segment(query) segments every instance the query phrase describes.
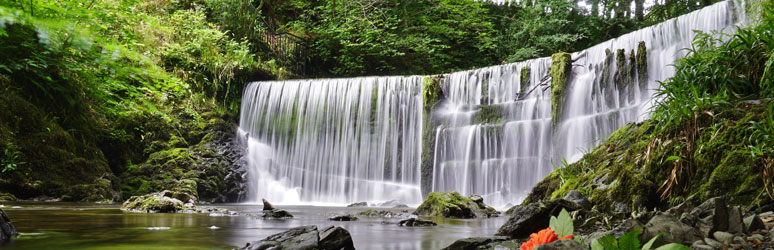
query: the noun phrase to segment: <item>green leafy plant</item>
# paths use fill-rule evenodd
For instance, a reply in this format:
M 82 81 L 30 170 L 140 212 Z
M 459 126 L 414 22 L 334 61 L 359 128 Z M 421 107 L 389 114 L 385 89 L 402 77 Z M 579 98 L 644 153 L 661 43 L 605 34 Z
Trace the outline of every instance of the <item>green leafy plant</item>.
M 553 165 L 553 166 L 555 170 L 559 175 L 560 179 L 560 186 L 565 184 L 568 181 L 577 177 L 576 176 L 570 169 L 570 164 L 567 162 L 566 158 L 562 158 L 561 166 Z
M 592 241 L 591 246 L 591 250 L 650 250 L 655 242 L 662 234 L 658 234 L 643 245 L 641 245 L 638 236 L 642 229 L 638 228 L 633 231 L 626 233 L 617 239 L 611 234 L 605 236 L 597 240 Z M 656 248 L 656 250 L 689 250 L 690 248 L 681 244 L 672 243 Z
M 560 238 L 571 235 L 573 235 L 574 231 L 574 224 L 572 219 L 569 213 L 564 209 L 562 209 L 558 216 L 559 217 L 551 216 L 549 223 L 549 227 L 554 231 L 556 235 Z
M 0 172 L 4 173 L 10 171 L 16 170 L 18 166 L 25 164 L 25 162 L 20 161 L 20 153 L 16 145 L 10 142 L 6 144 L 6 147 L 3 152 L 4 157 L 0 159 L 0 166 L 2 166 L 2 170 Z

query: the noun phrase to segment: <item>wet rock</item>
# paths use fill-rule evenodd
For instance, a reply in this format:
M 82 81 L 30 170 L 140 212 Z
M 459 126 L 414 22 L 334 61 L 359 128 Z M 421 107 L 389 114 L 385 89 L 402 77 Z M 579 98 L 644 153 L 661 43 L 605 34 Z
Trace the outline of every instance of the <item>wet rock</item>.
M 489 217 L 497 215 L 497 211 L 493 208 L 485 205 L 482 198 L 480 203 L 475 202 L 469 198 L 465 197 L 454 191 L 444 193 L 438 192 L 431 192 L 426 199 L 417 209 L 414 214 L 422 216 L 438 216 L 450 218 L 464 218 Z
M 510 211 L 511 216 L 507 222 L 501 227 L 497 231 L 496 235 L 501 236 L 507 236 L 513 239 L 527 238 L 532 233 L 540 231 L 548 226 L 551 215 L 557 215 L 563 209 L 570 211 L 580 210 L 582 207 L 575 203 L 562 199 L 550 201 L 544 203 L 532 203 L 526 206 L 516 206 Z
M 0 243 L 8 241 L 13 238 L 18 236 L 19 235 L 11 221 L 1 208 L 0 210 Z
M 564 240 L 560 240 L 556 241 L 546 244 L 541 244 L 534 248 L 534 250 L 579 250 L 588 249 L 588 248 L 571 239 L 566 239 Z
M 338 215 L 330 217 L 329 220 L 334 221 L 355 221 L 359 219 L 356 216 L 347 214 L 348 215 Z
M 348 207 L 367 207 L 368 205 L 368 203 L 366 202 L 355 202 L 357 203 L 353 203 L 347 206 Z
M 727 232 L 723 232 L 719 231 L 713 233 L 713 237 L 717 240 L 725 244 L 728 244 L 733 242 L 734 236 L 733 234 Z
M 319 232 L 319 249 L 334 250 L 354 250 L 354 244 L 351 235 L 345 228 L 337 227 L 330 226 Z
M 277 209 L 274 206 L 265 199 L 262 199 L 263 205 L 263 209 L 264 211 L 268 210 L 272 210 Z
M 285 210 L 279 209 L 272 209 L 274 210 L 269 210 L 263 211 L 263 215 L 262 216 L 263 218 L 274 219 L 280 219 L 293 218 L 292 214 Z
M 444 250 L 485 250 L 494 249 L 493 245 L 496 245 L 496 243 L 504 242 L 510 240 L 506 237 L 500 236 L 493 237 L 475 237 L 460 239 L 443 249 Z
M 403 220 L 399 222 L 400 227 L 401 226 L 414 227 L 427 226 L 434 226 L 438 225 L 435 222 L 428 220 L 419 219 L 415 218 L 408 218 L 410 219 Z
M 765 225 L 758 215 L 752 215 L 752 216 L 745 217 L 743 221 L 746 232 L 751 232 L 759 230 L 766 229 Z
M 588 210 L 592 208 L 592 205 L 589 200 L 578 191 L 576 190 L 572 190 L 568 192 L 568 193 L 564 198 L 564 199 L 574 203 L 577 204 L 584 209 Z
M 484 200 L 482 196 L 475 194 L 474 194 L 469 197 L 471 200 L 472 201 L 476 203 L 483 203 Z
M 717 197 L 708 200 L 681 217 L 681 221 L 697 228 L 703 237 L 711 237 L 713 232 L 720 231 L 727 231 L 729 227 L 729 210 L 723 197 Z
M 669 243 L 679 243 L 688 245 L 695 241 L 703 239 L 703 235 L 691 226 L 680 221 L 672 215 L 665 214 L 661 214 L 653 217 L 645 226 L 639 237 L 640 242 L 646 242 L 660 233 L 665 233 L 654 242 L 654 247 L 663 245 Z
M 393 206 L 393 208 L 408 208 L 409 206 L 405 204 L 400 204 Z
M 381 217 L 390 218 L 400 216 L 401 214 L 394 212 L 386 210 L 374 210 L 370 209 L 368 210 L 362 211 L 358 213 L 358 215 L 370 217 Z
M 392 200 L 388 201 L 376 204 L 375 206 L 380 207 L 404 207 L 402 206 L 408 207 L 408 206 L 396 200 Z
M 293 228 L 287 231 L 270 236 L 260 241 L 252 242 L 247 243 L 245 247 L 241 248 L 243 250 L 253 250 L 276 249 L 287 249 L 310 250 L 319 248 L 320 237 L 318 233 L 317 227 L 312 225 L 313 226 L 305 226 Z
M 169 197 L 169 194 L 174 192 L 166 190 L 164 191 L 141 196 L 133 196 L 122 204 L 121 210 L 124 210 L 134 212 L 157 213 L 174 213 L 185 209 L 184 202 L 175 198 Z
M 728 229 L 727 227 L 726 231 L 733 234 L 734 233 L 744 233 L 745 231 L 742 215 L 741 208 L 737 206 L 728 209 L 728 220 L 727 225 L 728 223 Z

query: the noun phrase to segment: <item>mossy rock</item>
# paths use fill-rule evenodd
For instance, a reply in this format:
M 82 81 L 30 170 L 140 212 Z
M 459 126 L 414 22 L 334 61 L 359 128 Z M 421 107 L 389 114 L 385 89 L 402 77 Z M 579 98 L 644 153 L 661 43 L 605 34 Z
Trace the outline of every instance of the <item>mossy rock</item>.
M 572 74 L 572 59 L 571 54 L 562 52 L 563 53 L 557 53 L 552 55 L 552 62 L 550 72 L 552 78 L 551 85 L 552 107 L 552 125 L 557 125 L 562 117 L 563 113 L 564 100 L 566 95 L 565 90 Z
M 454 191 L 450 191 L 445 193 L 439 192 L 431 192 L 425 200 L 414 212 L 414 214 L 422 216 L 428 216 L 452 218 L 465 218 L 488 217 L 493 216 L 497 213 L 493 208 L 483 205 L 483 203 L 477 203 L 467 197 L 465 197 Z
M 123 203 L 121 209 L 133 212 L 160 213 L 174 213 L 185 209 L 184 203 L 180 200 L 166 195 L 166 191 L 142 196 L 134 196 Z

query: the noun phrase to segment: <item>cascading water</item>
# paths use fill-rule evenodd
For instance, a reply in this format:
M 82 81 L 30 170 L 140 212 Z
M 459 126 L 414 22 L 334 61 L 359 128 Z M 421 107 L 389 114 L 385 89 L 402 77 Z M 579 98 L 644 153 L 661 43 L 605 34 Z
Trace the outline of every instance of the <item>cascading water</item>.
M 419 136 L 421 132 L 421 76 L 409 77 L 375 77 L 344 79 L 305 80 L 252 83 L 246 90 L 243 100 L 240 121 L 240 138 L 246 138 L 249 165 L 248 180 L 249 197 L 254 201 L 265 198 L 278 203 L 297 203 L 304 202 L 339 203 L 368 200 L 393 200 L 416 201 L 421 199 L 418 187 L 419 179 Z
M 564 161 L 574 162 L 617 129 L 628 123 L 645 120 L 659 82 L 675 74 L 671 63 L 685 55 L 684 48 L 690 47 L 695 31 L 731 30 L 746 20 L 744 9 L 730 0 L 722 2 L 654 26 L 642 29 L 573 54 L 570 75 L 561 89 L 558 101 L 552 101 L 551 77 L 552 58 L 542 58 L 444 75 L 440 83 L 445 100 L 434 110 L 438 126 L 432 128 L 435 140 L 423 143 L 423 117 L 422 76 L 303 80 L 251 83 L 244 93 L 239 132 L 247 148 L 249 166 L 249 197 L 254 201 L 264 198 L 280 203 L 339 203 L 395 200 L 416 205 L 422 200 L 420 186 L 428 186 L 431 191 L 457 191 L 464 194 L 482 194 L 488 204 L 496 206 L 520 202 L 535 183 Z M 421 155 L 428 147 L 433 149 L 431 172 L 425 178 Z

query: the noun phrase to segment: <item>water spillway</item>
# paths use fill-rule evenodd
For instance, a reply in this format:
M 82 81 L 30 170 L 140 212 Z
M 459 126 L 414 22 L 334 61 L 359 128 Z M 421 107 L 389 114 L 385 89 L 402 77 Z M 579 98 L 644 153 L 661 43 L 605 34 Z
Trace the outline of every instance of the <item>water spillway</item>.
M 349 203 L 353 202 L 397 200 L 417 205 L 428 191 L 457 191 L 464 194 L 482 194 L 489 204 L 497 206 L 519 203 L 535 183 L 565 162 L 574 162 L 617 129 L 628 123 L 646 119 L 658 83 L 674 75 L 673 63 L 684 56 L 697 30 L 707 32 L 718 30 L 729 32 L 746 20 L 743 4 L 729 0 L 631 33 L 579 52 L 448 74 L 439 77 L 407 76 L 255 82 L 250 84 L 243 95 L 239 132 L 248 151 L 249 175 L 249 196 L 255 201 L 264 198 L 281 203 Z M 440 102 L 436 105 L 426 97 L 436 85 Z

